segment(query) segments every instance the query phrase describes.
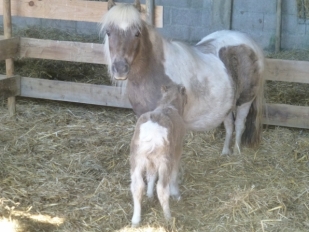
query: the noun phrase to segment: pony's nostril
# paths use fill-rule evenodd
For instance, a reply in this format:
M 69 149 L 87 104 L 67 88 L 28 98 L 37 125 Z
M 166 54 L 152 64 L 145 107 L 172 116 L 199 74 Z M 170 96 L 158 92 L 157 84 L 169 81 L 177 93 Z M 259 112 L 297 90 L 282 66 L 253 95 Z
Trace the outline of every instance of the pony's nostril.
M 112 66 L 112 72 L 115 72 L 113 73 L 117 72 L 116 65 L 114 63 Z
M 126 64 L 122 67 L 124 68 L 123 72 L 126 73 L 124 72 L 128 72 L 129 68 L 130 67 Z
M 115 73 L 123 74 L 127 73 L 129 69 L 129 65 L 127 63 L 123 62 L 115 62 L 112 66 L 112 71 Z

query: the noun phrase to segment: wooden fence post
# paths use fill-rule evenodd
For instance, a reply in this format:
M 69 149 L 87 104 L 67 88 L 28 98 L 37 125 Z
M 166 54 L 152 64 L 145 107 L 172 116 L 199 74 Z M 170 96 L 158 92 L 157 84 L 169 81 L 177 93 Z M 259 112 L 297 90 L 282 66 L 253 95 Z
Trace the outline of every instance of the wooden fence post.
M 3 0 L 3 19 L 4 35 L 5 39 L 8 39 L 12 37 L 12 31 L 11 12 L 11 4 L 10 0 Z M 6 59 L 6 76 L 9 77 L 13 76 L 14 72 L 14 61 L 11 57 L 10 59 Z M 16 110 L 16 106 L 15 97 L 9 97 L 8 100 L 8 107 L 9 113 L 11 116 L 15 115 Z
M 152 0 L 146 0 L 146 4 L 147 16 L 147 21 L 150 25 L 154 25 L 154 1 Z
M 276 36 L 275 47 L 275 51 L 277 54 L 280 50 L 281 46 L 281 35 L 282 19 L 282 0 L 277 0 L 277 4 L 276 17 Z

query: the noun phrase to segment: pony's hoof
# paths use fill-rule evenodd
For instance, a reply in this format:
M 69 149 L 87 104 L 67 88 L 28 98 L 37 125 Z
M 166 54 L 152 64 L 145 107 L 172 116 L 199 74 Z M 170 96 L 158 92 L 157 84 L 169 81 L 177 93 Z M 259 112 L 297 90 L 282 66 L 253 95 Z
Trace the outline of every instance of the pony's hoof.
M 242 155 L 241 150 L 234 148 L 233 153 L 233 155 L 241 155 L 241 153 Z
M 164 216 L 166 222 L 170 222 L 172 217 L 171 218 L 171 213 L 169 212 L 167 213 L 165 213 Z
M 181 199 L 181 198 L 180 194 L 175 194 L 177 195 L 171 195 L 171 197 L 173 200 L 180 201 Z
M 228 156 L 232 155 L 232 154 L 231 150 L 226 150 L 228 151 L 223 150 L 221 154 L 223 156 Z

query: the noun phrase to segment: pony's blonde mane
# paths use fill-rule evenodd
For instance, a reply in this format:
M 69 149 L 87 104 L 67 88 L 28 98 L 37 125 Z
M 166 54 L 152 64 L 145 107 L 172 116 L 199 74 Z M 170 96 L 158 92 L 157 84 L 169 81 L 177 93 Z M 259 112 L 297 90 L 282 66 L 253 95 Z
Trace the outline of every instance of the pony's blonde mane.
M 111 26 L 124 31 L 128 30 L 133 27 L 140 29 L 142 26 L 142 20 L 139 12 L 134 5 L 130 4 L 125 4 L 118 3 L 109 10 L 103 17 L 100 23 L 100 33 L 103 33 L 104 37 L 104 54 L 108 65 L 108 69 L 113 85 L 120 87 L 122 94 L 126 94 L 125 93 L 127 81 L 118 81 L 114 79 L 111 69 L 111 61 L 109 49 L 109 43 L 105 33 L 106 29 Z
M 113 26 L 117 28 L 121 29 L 125 31 L 131 27 L 135 27 L 140 28 L 142 25 L 142 20 L 140 14 L 140 12 L 131 4 L 117 4 L 108 11 L 104 16 L 101 22 L 101 32 L 105 30 L 107 26 Z

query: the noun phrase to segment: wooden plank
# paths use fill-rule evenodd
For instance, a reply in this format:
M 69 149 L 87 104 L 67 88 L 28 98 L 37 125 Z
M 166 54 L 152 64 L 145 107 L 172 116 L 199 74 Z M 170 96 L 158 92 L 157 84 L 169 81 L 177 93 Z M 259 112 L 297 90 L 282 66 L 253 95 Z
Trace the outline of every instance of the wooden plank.
M 9 38 L 11 39 L 6 39 L 0 40 L 0 60 L 5 60 L 5 59 L 17 57 L 19 54 L 18 55 L 19 49 L 19 38 Z
M 2 4 L 0 4 L 0 8 L 2 5 L 3 9 L 3 23 L 4 35 L 5 39 L 10 39 L 12 36 L 12 28 L 11 9 L 11 4 L 10 0 L 3 0 Z M 5 60 L 6 66 L 6 76 L 9 77 L 13 76 L 14 70 L 14 62 L 12 58 L 9 58 Z M 11 116 L 15 115 L 16 111 L 16 101 L 15 97 L 9 97 L 8 100 L 8 109 L 9 113 Z
M 56 19 L 67 20 L 79 21 L 92 22 L 100 22 L 103 16 L 107 11 L 107 2 L 92 1 L 74 0 L 11 0 L 12 16 L 16 16 L 38 18 Z M 155 23 L 156 27 L 163 27 L 163 6 L 155 6 Z M 0 14 L 3 15 L 3 8 L 1 3 L 0 6 Z M 143 12 L 145 12 L 146 5 L 142 5 Z M 143 13 L 143 18 L 146 19 L 145 13 Z
M 38 39 L 24 38 L 20 38 L 20 58 L 30 58 L 47 59 L 68 61 L 77 62 L 93 63 L 102 64 L 106 64 L 103 53 L 103 44 L 87 43 L 78 42 L 60 41 L 48 40 Z
M 20 58 L 32 58 L 45 59 L 60 60 L 76 62 L 94 63 L 101 64 L 107 64 L 107 62 L 104 58 L 103 49 L 103 44 L 62 41 L 49 40 L 26 38 L 20 38 Z M 266 80 L 283 81 L 292 82 L 309 83 L 309 62 L 305 61 L 284 60 L 274 59 L 266 59 L 266 62 L 264 75 Z
M 309 129 L 309 107 L 281 104 L 266 104 L 265 108 L 266 110 L 266 114 L 263 121 L 264 124 L 282 126 L 288 127 L 305 128 Z
M 100 85 L 89 84 L 70 82 L 50 80 L 39 79 L 37 78 L 21 77 L 21 92 L 20 96 L 26 97 L 46 99 L 72 102 L 92 104 L 98 105 L 118 107 L 127 108 L 132 108 L 128 100 L 126 95 L 122 95 L 119 87 Z
M 276 15 L 276 28 L 275 51 L 276 53 L 280 52 L 281 47 L 281 43 L 282 25 L 282 0 L 277 0 Z
M 146 20 L 148 24 L 153 25 L 154 25 L 154 0 L 146 0 L 146 10 L 147 18 Z
M 69 82 L 39 79 L 37 78 L 21 77 L 21 89 L 20 96 L 26 97 L 46 99 L 90 104 L 126 108 L 131 108 L 131 106 L 126 95 L 122 95 L 119 87 Z M 305 128 L 309 129 L 309 107 L 280 104 L 266 104 L 265 107 L 267 113 L 264 115 L 263 124 L 282 126 L 288 127 Z
M 0 98 L 6 98 L 20 95 L 20 78 L 19 76 L 15 76 L 7 78 L 6 77 L 5 75 L 0 75 Z
M 294 82 L 305 83 L 309 84 L 309 62 L 307 61 L 286 60 L 274 59 L 266 59 L 265 70 L 264 75 L 266 80 L 279 81 Z

